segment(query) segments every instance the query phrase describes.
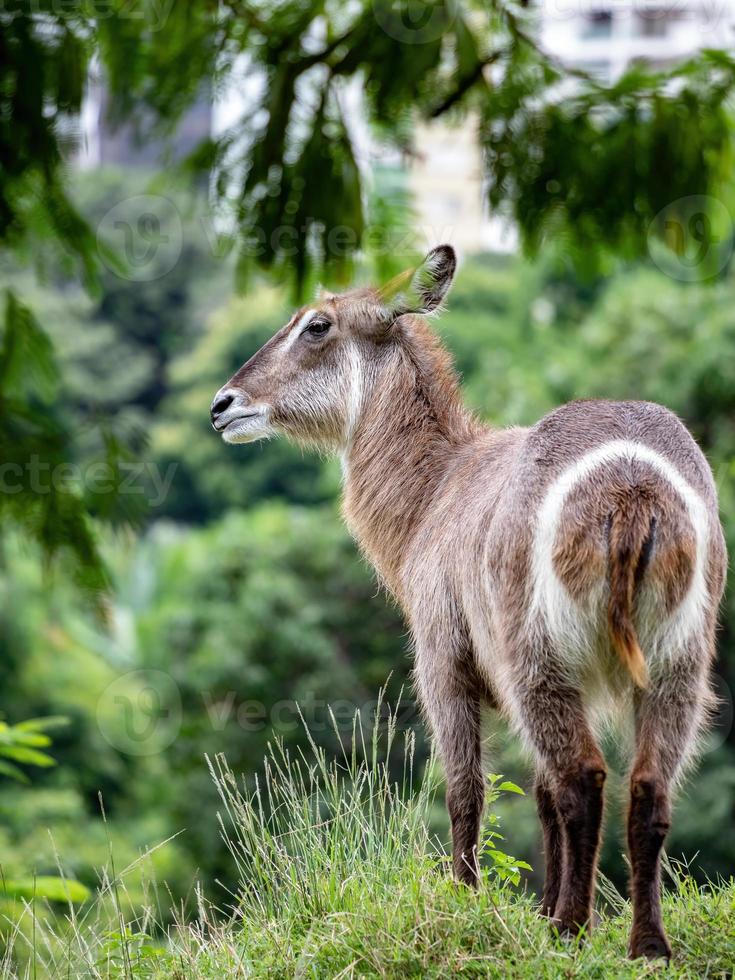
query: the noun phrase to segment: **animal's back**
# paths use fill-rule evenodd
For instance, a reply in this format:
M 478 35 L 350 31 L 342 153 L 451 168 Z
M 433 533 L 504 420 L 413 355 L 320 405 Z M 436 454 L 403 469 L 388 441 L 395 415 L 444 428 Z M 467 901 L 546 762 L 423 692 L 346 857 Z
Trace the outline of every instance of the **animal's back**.
M 649 402 L 573 402 L 550 413 L 528 432 L 510 479 L 503 518 L 511 538 L 526 537 L 527 614 L 537 627 L 545 630 L 557 652 L 572 666 L 582 669 L 612 652 L 638 685 L 646 685 L 648 671 L 685 648 L 705 619 L 715 617 L 722 590 L 726 561 L 713 478 L 706 459 L 681 421 L 667 409 Z

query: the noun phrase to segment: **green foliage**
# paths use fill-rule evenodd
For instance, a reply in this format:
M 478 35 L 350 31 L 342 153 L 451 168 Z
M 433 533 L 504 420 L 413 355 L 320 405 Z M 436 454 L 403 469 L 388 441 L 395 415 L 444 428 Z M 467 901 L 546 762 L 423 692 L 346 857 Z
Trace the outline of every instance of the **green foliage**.
M 83 590 L 94 594 L 105 587 L 107 580 L 83 495 L 68 474 L 72 435 L 58 416 L 56 394 L 59 376 L 50 341 L 27 307 L 21 304 L 12 291 L 7 290 L 4 323 L 0 340 L 0 457 L 3 462 L 3 486 L 0 495 L 0 511 L 5 519 L 21 527 L 30 539 L 38 543 L 47 559 L 65 552 L 73 559 L 68 563 Z
M 478 853 L 481 859 L 485 859 L 489 866 L 500 881 L 509 881 L 516 885 L 520 884 L 522 870 L 533 871 L 531 865 L 508 854 L 498 847 L 497 842 L 505 840 L 499 829 L 501 818 L 495 806 L 504 793 L 509 793 L 524 796 L 524 791 L 514 783 L 503 779 L 503 775 L 491 774 L 487 775 L 486 808 L 484 815 L 484 829 Z
M 396 612 L 381 599 L 336 517 L 337 468 L 278 444 L 243 453 L 213 438 L 205 415 L 213 392 L 289 315 L 286 294 L 255 278 L 261 268 L 302 296 L 324 274 L 338 286 L 371 265 L 385 278 L 414 257 L 411 236 L 396 246 L 392 232 L 412 223 L 402 178 L 384 170 L 369 189 L 360 145 L 367 130 L 403 152 L 413 152 L 416 119 L 477 120 L 491 207 L 512 217 L 534 262 L 484 256 L 467 265 L 440 328 L 457 356 L 471 403 L 496 422 L 528 424 L 561 400 L 588 395 L 654 398 L 678 410 L 701 441 L 715 468 L 730 546 L 735 547 L 733 280 L 729 269 L 732 57 L 711 51 L 661 74 L 636 67 L 611 87 L 565 69 L 537 49 L 528 14 L 501 3 L 431 0 L 416 23 L 412 3 L 397 0 L 240 2 L 88 5 L 74 1 L 6 10 L 0 24 L 0 230 L 6 298 L 0 341 L 1 675 L 9 720 L 0 727 L 0 768 L 7 777 L 37 771 L 32 792 L 6 779 L 0 809 L 6 975 L 69 975 L 72 964 L 90 976 L 223 976 L 252 963 L 265 975 L 308 970 L 401 976 L 470 973 L 619 975 L 628 909 L 611 888 L 604 895 L 614 910 L 585 951 L 558 947 L 511 886 L 528 867 L 499 848 L 497 819 L 511 829 L 509 846 L 539 868 L 531 800 L 506 800 L 516 784 L 494 778 L 485 841 L 488 886 L 470 897 L 439 875 L 444 817 L 419 735 L 415 773 L 350 755 L 336 768 L 325 760 L 352 736 L 348 718 L 390 674 L 393 697 L 407 679 L 406 641 Z M 107 172 L 70 182 L 65 164 L 92 57 L 100 60 L 116 118 L 146 137 L 168 133 L 196 97 L 227 85 L 246 63 L 254 103 L 244 118 L 189 160 L 233 220 L 227 236 L 201 224 L 201 203 L 170 184 Z M 670 849 L 698 855 L 696 877 L 732 867 L 735 757 L 726 703 L 698 776 L 678 809 Z M 732 886 L 702 891 L 689 880 L 677 881 L 666 912 L 684 953 L 681 976 L 731 968 Z M 666 242 L 669 262 L 690 257 L 669 226 L 683 227 L 694 195 L 718 246 L 696 266 L 696 283 L 683 284 L 632 262 Z M 135 255 L 110 232 L 141 220 L 134 196 L 155 192 L 146 212 L 163 240 L 182 244 L 172 266 L 156 251 L 142 279 Z M 220 770 L 225 801 L 233 808 L 238 876 L 214 820 L 216 799 L 202 755 L 223 752 L 247 780 L 241 790 Z M 140 539 L 126 533 L 141 522 L 147 493 L 121 493 L 130 464 L 177 469 Z M 729 589 L 718 669 L 722 693 L 735 689 L 733 593 Z M 191 899 L 195 867 L 217 905 L 239 890 L 238 927 L 215 921 L 203 898 Z M 167 949 L 155 941 L 172 921 L 168 891 L 202 915 L 197 928 L 173 930 Z M 161 706 L 172 724 L 149 752 L 131 751 L 130 734 L 154 728 Z M 233 264 L 214 255 L 234 242 L 247 301 L 226 299 Z M 497 767 L 524 783 L 525 766 L 500 730 Z M 44 726 L 19 719 L 68 715 L 50 758 Z M 272 735 L 280 739 L 265 784 L 252 777 Z M 89 620 L 77 598 L 81 588 L 107 614 L 107 629 Z M 621 883 L 620 842 L 608 836 L 604 867 Z M 314 714 L 311 746 L 294 716 L 294 698 Z M 106 466 L 108 490 L 90 484 L 86 467 Z M 150 700 L 151 676 L 163 677 L 166 697 Z M 266 789 L 283 807 L 258 809 Z M 327 701 L 335 707 L 337 725 L 325 721 Z M 69 905 L 68 924 L 52 907 Z M 109 821 L 99 819 L 100 789 Z
M 4 775 L 25 783 L 31 782 L 24 771 L 18 767 L 17 763 L 45 768 L 54 765 L 54 759 L 47 753 L 40 750 L 51 745 L 51 739 L 45 731 L 67 724 L 68 719 L 61 717 L 31 719 L 12 725 L 0 720 L 0 775 Z
M 16 3 L 3 19 L 0 33 L 0 155 L 3 177 L 0 193 L 0 243 L 36 260 L 41 260 L 40 248 L 78 267 L 87 282 L 93 281 L 98 261 L 93 233 L 71 202 L 66 183 L 62 156 L 69 118 L 80 111 L 90 62 L 95 46 L 89 7 L 81 3 L 60 9 L 55 4 L 42 2 L 31 7 Z
M 652 238 L 667 239 L 666 220 L 676 217 L 680 203 L 693 195 L 723 195 L 729 185 L 732 166 L 732 146 L 729 95 L 735 84 L 735 61 L 711 50 L 670 71 L 656 73 L 638 65 L 608 87 L 581 73 L 568 72 L 544 59 L 522 22 L 509 10 L 501 14 L 511 38 L 501 78 L 478 103 L 491 207 L 513 215 L 527 253 L 535 256 L 546 242 L 568 254 L 585 274 L 597 272 L 608 257 L 631 259 L 646 255 Z M 717 200 L 702 204 L 705 211 L 721 203 Z
M 231 53 L 247 50 L 253 70 L 266 78 L 255 122 L 244 141 L 240 123 L 199 161 L 215 169 L 223 196 L 238 187 L 238 218 L 244 238 L 240 266 L 245 272 L 256 264 L 295 279 L 297 290 L 322 266 L 338 281 L 350 273 L 367 221 L 361 205 L 361 176 L 341 114 L 339 99 L 356 78 L 364 87 L 364 109 L 382 134 L 401 146 L 411 142 L 407 119 L 477 112 L 491 207 L 513 216 L 529 253 L 536 253 L 547 239 L 563 245 L 581 268 L 594 269 L 605 253 L 633 257 L 645 254 L 650 236 L 665 236 L 664 220 L 654 221 L 663 209 L 690 195 L 720 195 L 730 175 L 732 155 L 727 100 L 735 82 L 735 64 L 729 56 L 713 51 L 666 72 L 651 72 L 638 65 L 612 86 L 604 86 L 582 72 L 566 70 L 542 52 L 532 38 L 532 20 L 511 5 L 435 2 L 424 4 L 419 22 L 410 4 L 388 0 L 345 6 L 317 1 L 311 4 L 283 3 L 270 12 L 266 28 L 259 3 L 245 6 L 250 29 L 231 38 Z M 151 39 L 155 59 L 172 47 L 164 34 Z M 219 26 L 225 33 L 232 27 L 226 15 Z M 317 23 L 321 47 L 314 44 Z
M 19 765 L 47 768 L 55 764 L 54 760 L 44 749 L 50 746 L 51 740 L 46 731 L 66 725 L 68 719 L 61 717 L 27 719 L 12 726 L 0 720 L 0 774 L 24 783 L 31 782 Z M 15 900 L 34 902 L 39 899 L 51 902 L 61 902 L 69 906 L 84 902 L 91 892 L 80 882 L 58 876 L 40 875 L 12 878 L 7 877 L 0 865 L 0 909 L 8 916 L 13 914 Z
M 59 752 L 64 766 L 21 804 L 7 795 L 0 812 L 17 856 L 42 855 L 44 862 L 54 861 L 44 829 L 50 825 L 66 867 L 84 881 L 94 881 L 94 866 L 106 861 L 95 791 L 102 789 L 111 830 L 127 861 L 131 848 L 147 848 L 178 830 L 186 828 L 167 867 L 157 866 L 177 895 L 187 893 L 187 878 L 196 864 L 209 891 L 233 875 L 215 824 L 216 799 L 204 762 L 204 753 L 226 752 L 233 766 L 251 774 L 258 766 L 269 738 L 276 732 L 295 751 L 305 738 L 293 702 L 298 701 L 323 744 L 336 747 L 327 705 L 348 725 L 356 702 L 370 706 L 377 688 L 393 670 L 392 697 L 405 680 L 409 666 L 399 614 L 377 596 L 372 576 L 357 556 L 333 508 L 300 511 L 272 503 L 243 514 L 233 514 L 207 528 L 185 531 L 160 522 L 139 544 L 114 548 L 115 600 L 105 632 L 83 619 L 71 593 L 56 588 L 52 604 L 34 567 L 12 551 L 15 585 L 7 600 L 15 607 L 13 647 L 26 650 L 13 673 L 14 709 L 23 715 L 67 711 L 73 723 Z M 139 670 L 151 671 L 164 699 L 172 690 L 181 718 L 170 737 L 154 728 L 140 755 L 131 752 L 127 730 L 145 731 L 150 718 L 140 696 Z M 406 706 L 403 724 L 416 723 L 416 712 Z
M 90 57 L 98 55 L 110 90 L 112 119 L 132 121 L 142 134 L 170 132 L 181 115 L 202 93 L 239 79 L 254 95 L 248 113 L 218 138 L 197 149 L 190 162 L 194 171 L 206 173 L 234 218 L 243 282 L 255 266 L 276 272 L 299 292 L 325 269 L 334 280 L 347 281 L 373 224 L 357 144 L 361 138 L 345 117 L 359 86 L 366 121 L 397 147 L 410 148 L 413 120 L 478 115 L 490 203 L 514 216 L 528 250 L 536 251 L 548 238 L 562 244 L 581 266 L 593 264 L 604 251 L 629 257 L 644 254 L 648 235 L 665 236 L 665 222 L 655 220 L 663 208 L 691 195 L 719 195 L 730 175 L 732 156 L 727 103 L 735 82 L 735 62 L 724 52 L 708 51 L 663 73 L 636 66 L 612 85 L 603 85 L 581 71 L 568 70 L 541 51 L 533 38 L 533 15 L 508 3 L 479 4 L 474 0 L 429 0 L 417 11 L 409 0 L 363 0 L 347 5 L 334 0 L 280 0 L 266 5 L 258 0 L 215 6 L 202 2 L 140 3 L 133 11 L 122 1 L 100 11 L 74 0 L 62 10 L 16 11 L 3 26 L 3 124 L 0 147 L 8 174 L 0 204 L 0 234 L 15 247 L 51 242 L 77 257 L 89 281 L 97 275 L 100 258 L 88 225 L 70 201 L 60 167 L 65 117 L 79 110 Z

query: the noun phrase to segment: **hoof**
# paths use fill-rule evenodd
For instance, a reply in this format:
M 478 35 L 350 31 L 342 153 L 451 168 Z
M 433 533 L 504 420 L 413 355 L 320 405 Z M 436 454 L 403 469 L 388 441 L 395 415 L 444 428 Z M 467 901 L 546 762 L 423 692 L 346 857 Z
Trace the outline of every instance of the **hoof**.
M 456 884 L 473 890 L 477 890 L 479 886 L 479 876 L 466 866 L 454 869 L 454 879 Z
M 564 943 L 574 943 L 584 938 L 582 926 L 574 922 L 572 923 L 564 922 L 557 918 L 550 917 L 549 920 L 551 928 L 552 934 Z
M 657 934 L 638 937 L 634 937 L 631 941 L 629 956 L 631 959 L 644 958 L 651 960 L 661 958 L 669 961 L 671 957 L 671 949 L 665 936 Z
M 553 912 L 541 905 L 537 910 L 539 917 L 546 919 L 549 923 L 553 933 L 564 939 L 573 939 L 581 935 L 584 937 L 599 926 L 601 922 L 601 917 L 597 910 L 593 910 L 586 922 L 580 925 L 577 921 L 569 922 L 564 920 L 559 917 L 555 916 Z

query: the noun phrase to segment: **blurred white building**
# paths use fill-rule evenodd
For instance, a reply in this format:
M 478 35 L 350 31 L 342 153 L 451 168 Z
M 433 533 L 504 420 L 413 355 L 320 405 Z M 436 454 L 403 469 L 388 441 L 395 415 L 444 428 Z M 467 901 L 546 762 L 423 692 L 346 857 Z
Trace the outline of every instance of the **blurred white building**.
M 193 152 L 203 141 L 211 136 L 213 110 L 211 94 L 206 90 L 184 114 L 172 136 L 165 140 L 151 139 L 140 134 L 131 122 L 116 126 L 111 122 L 108 91 L 95 65 L 89 76 L 81 113 L 74 133 L 77 143 L 74 160 L 81 169 L 92 169 L 103 165 L 155 167 L 166 157 L 175 161 L 181 160 Z
M 629 67 L 638 62 L 661 68 L 669 67 L 705 48 L 731 48 L 735 42 L 735 0 L 535 0 L 536 34 L 543 48 L 565 65 L 583 70 L 605 82 L 613 82 Z M 414 199 L 419 235 L 427 245 L 448 240 L 466 253 L 486 249 L 513 250 L 518 240 L 513 226 L 488 213 L 481 156 L 474 120 L 470 117 L 458 128 L 440 122 L 421 125 L 416 140 L 417 154 L 407 166 L 407 180 Z M 150 165 L 159 160 L 163 145 L 139 140 L 130 124 L 118 129 L 108 125 L 106 88 L 92 78 L 80 123 L 81 141 L 78 164 L 89 167 L 106 163 Z M 214 95 L 206 92 L 184 116 L 169 149 L 174 159 L 181 159 L 207 136 L 217 136 L 247 113 L 257 87 L 243 59 L 241 77 L 235 75 L 227 89 Z M 359 80 L 345 91 L 347 115 L 359 159 L 366 166 L 383 152 L 372 147 L 361 104 L 361 88 Z
M 735 42 L 735 0 L 540 0 L 536 7 L 536 32 L 543 48 L 563 64 L 586 71 L 603 82 L 613 82 L 635 63 L 644 63 L 656 68 L 668 68 L 705 48 L 731 48 Z M 451 128 L 440 122 L 422 128 L 417 141 L 421 155 L 408 173 L 422 235 L 428 240 L 436 229 L 447 229 L 446 238 L 467 253 L 483 248 L 510 250 L 517 244 L 514 229 L 488 213 L 474 121 L 467 119 L 461 128 Z
M 408 168 L 408 180 L 418 224 L 417 231 L 420 243 L 428 247 L 444 242 L 452 243 L 462 252 L 470 253 L 486 250 L 510 251 L 516 247 L 517 236 L 513 226 L 499 219 L 490 220 L 485 199 L 482 161 L 475 120 L 467 119 L 462 126 L 451 127 L 441 122 L 421 125 L 416 134 L 416 154 Z
M 644 63 L 655 68 L 668 68 L 705 48 L 729 48 L 733 43 L 735 18 L 732 0 L 542 0 L 538 8 L 539 18 L 538 36 L 544 49 L 557 57 L 565 64 L 582 69 L 605 82 L 613 82 L 635 63 Z

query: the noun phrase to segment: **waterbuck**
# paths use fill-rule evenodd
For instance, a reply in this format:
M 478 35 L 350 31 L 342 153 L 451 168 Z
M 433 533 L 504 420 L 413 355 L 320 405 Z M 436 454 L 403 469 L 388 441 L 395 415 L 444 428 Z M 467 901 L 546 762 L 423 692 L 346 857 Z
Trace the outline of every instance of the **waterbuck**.
M 478 881 L 477 846 L 484 792 L 481 752 L 481 707 L 490 704 L 506 716 L 532 752 L 536 767 L 536 796 L 544 839 L 546 878 L 541 907 L 561 933 L 574 936 L 590 925 L 607 769 L 596 736 L 606 715 L 627 712 L 634 718 L 635 747 L 630 776 L 628 839 L 632 872 L 633 925 L 629 951 L 632 956 L 670 956 L 660 907 L 660 854 L 671 820 L 671 793 L 693 753 L 713 700 L 708 676 L 715 652 L 716 616 L 725 578 L 726 554 L 712 474 L 703 454 L 679 419 L 662 406 L 643 402 L 579 401 L 554 410 L 531 428 L 496 429 L 482 424 L 463 406 L 452 362 L 424 317 L 440 308 L 457 266 L 451 246 L 433 248 L 420 267 L 380 289 L 360 288 L 304 306 L 217 392 L 211 407 L 212 424 L 228 443 L 243 443 L 279 434 L 343 457 L 345 521 L 409 621 L 415 648 L 415 683 L 445 768 L 455 876 L 471 886 Z

